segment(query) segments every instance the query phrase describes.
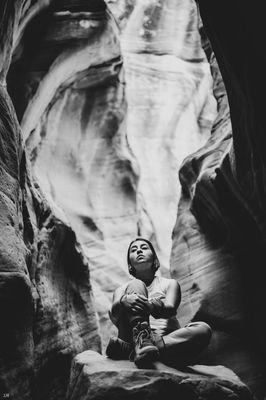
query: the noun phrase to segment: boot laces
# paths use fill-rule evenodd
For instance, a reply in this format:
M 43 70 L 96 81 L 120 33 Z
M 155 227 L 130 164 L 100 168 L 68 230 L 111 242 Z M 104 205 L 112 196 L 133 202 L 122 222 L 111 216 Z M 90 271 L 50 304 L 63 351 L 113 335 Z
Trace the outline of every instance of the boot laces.
M 146 328 L 147 329 L 143 329 L 137 333 L 136 342 L 139 343 L 139 346 L 142 347 L 146 345 L 146 344 L 149 345 L 151 344 L 151 340 L 150 331 Z

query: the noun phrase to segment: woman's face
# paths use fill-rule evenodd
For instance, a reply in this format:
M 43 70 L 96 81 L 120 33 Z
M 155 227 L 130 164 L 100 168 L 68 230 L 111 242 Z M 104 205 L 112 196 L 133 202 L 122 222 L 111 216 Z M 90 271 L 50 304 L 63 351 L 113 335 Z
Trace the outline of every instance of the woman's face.
M 139 267 L 147 265 L 149 267 L 153 265 L 154 257 L 153 253 L 149 245 L 149 244 L 142 240 L 137 240 L 131 244 L 129 252 L 129 257 L 130 263 L 135 269 L 139 269 Z

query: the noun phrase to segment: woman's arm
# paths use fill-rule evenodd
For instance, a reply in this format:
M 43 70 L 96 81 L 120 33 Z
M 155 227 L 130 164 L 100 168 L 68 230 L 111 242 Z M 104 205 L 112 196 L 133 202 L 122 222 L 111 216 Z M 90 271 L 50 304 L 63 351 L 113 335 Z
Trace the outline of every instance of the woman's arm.
M 180 304 L 181 300 L 181 291 L 179 283 L 175 280 L 171 278 L 169 285 L 166 295 L 165 300 L 157 299 L 152 299 L 148 301 L 151 305 L 150 311 L 151 315 L 155 318 L 169 318 L 175 315 Z
M 113 298 L 111 309 L 109 312 L 109 316 L 112 322 L 117 326 L 119 320 L 123 309 L 135 313 L 149 313 L 149 307 L 148 298 L 144 300 L 140 294 L 134 293 L 129 294 L 125 294 L 125 287 L 121 287 L 116 289 L 114 293 Z

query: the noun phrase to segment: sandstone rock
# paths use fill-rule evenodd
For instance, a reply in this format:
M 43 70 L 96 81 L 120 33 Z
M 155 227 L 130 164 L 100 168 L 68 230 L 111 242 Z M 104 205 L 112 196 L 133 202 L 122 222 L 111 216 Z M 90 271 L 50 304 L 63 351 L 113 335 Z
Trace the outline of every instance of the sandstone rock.
M 97 2 L 53 2 L 48 12 L 39 14 L 26 29 L 8 77 L 9 89 L 22 125 L 22 129 L 34 172 L 44 193 L 57 216 L 62 219 L 66 215 L 81 244 L 90 264 L 90 270 L 104 344 L 111 326 L 107 313 L 114 289 L 128 279 L 126 260 L 126 252 L 129 241 L 138 234 L 151 238 L 159 254 L 163 273 L 169 276 L 169 259 L 171 244 L 171 235 L 180 189 L 176 176 L 176 172 L 183 158 L 203 144 L 208 137 L 216 106 L 212 96 L 209 66 L 201 46 L 197 26 L 197 15 L 194 1 L 169 1 L 163 2 L 121 1 L 107 4 L 114 9 L 123 29 L 120 37 L 115 21 L 102 2 L 98 2 L 100 9 L 93 8 Z M 122 63 L 122 55 L 125 66 L 125 75 Z
M 233 314 L 236 321 L 242 313 L 242 299 L 240 295 L 241 282 L 236 270 L 232 267 L 234 262 L 231 255 L 225 252 L 223 248 L 217 247 L 218 233 L 224 229 L 222 225 L 213 224 L 206 219 L 201 223 L 208 224 L 208 229 L 213 231 L 210 238 L 204 235 L 199 225 L 204 215 L 201 211 L 197 212 L 196 216 L 191 212 L 191 208 L 196 202 L 195 198 L 198 192 L 202 187 L 203 207 L 209 200 L 214 202 L 211 191 L 204 191 L 204 181 L 215 176 L 216 170 L 221 164 L 226 154 L 232 146 L 232 133 L 228 102 L 224 85 L 215 59 L 212 54 L 210 61 L 214 78 L 214 94 L 217 100 L 218 108 L 218 114 L 213 126 L 211 137 L 201 149 L 187 157 L 180 168 L 179 176 L 182 187 L 182 194 L 179 204 L 176 226 L 173 232 L 173 241 L 171 263 L 171 271 L 180 283 L 182 288 L 184 305 L 181 309 L 180 314 L 181 322 L 185 324 L 196 314 L 204 302 L 208 308 L 208 314 L 215 316 L 220 320 L 228 318 L 230 321 Z M 227 302 L 224 302 L 224 290 L 230 281 L 230 297 L 227 293 Z M 222 215 L 217 216 L 213 213 L 212 218 L 222 219 Z
M 245 8 L 241 12 L 241 23 L 238 12 L 240 5 L 236 6 L 233 13 L 224 5 L 217 6 L 217 2 L 200 2 L 200 7 L 208 35 L 211 41 L 223 75 L 231 108 L 229 113 L 228 101 L 222 79 L 213 56 L 211 57 L 212 71 L 214 79 L 214 92 L 218 105 L 218 115 L 213 125 L 211 137 L 203 148 L 186 159 L 180 171 L 180 178 L 183 189 L 173 236 L 172 265 L 173 274 L 180 282 L 184 290 L 184 300 L 187 305 L 182 311 L 181 319 L 186 322 L 186 318 L 203 319 L 211 325 L 215 332 L 210 348 L 212 362 L 222 362 L 237 372 L 244 381 L 249 384 L 258 397 L 263 399 L 265 395 L 265 323 L 264 316 L 265 293 L 262 283 L 262 273 L 265 256 L 263 251 L 265 216 L 263 194 L 258 187 L 264 186 L 260 178 L 264 170 L 263 142 L 260 129 L 265 123 L 265 119 L 261 120 L 261 104 L 258 104 L 258 93 L 265 85 L 264 79 L 258 83 L 258 72 L 255 72 L 252 53 L 243 51 L 244 41 L 249 49 L 249 38 L 236 33 L 243 22 L 242 16 L 249 26 L 251 21 Z M 224 27 L 225 18 L 229 25 L 228 29 Z M 240 57 L 244 57 L 245 61 L 238 64 Z M 227 17 L 228 11 L 230 15 L 230 22 Z
M 70 367 L 71 357 L 82 350 L 89 348 L 100 349 L 100 342 L 93 304 L 87 261 L 76 241 L 75 234 L 65 221 L 61 221 L 54 216 L 38 189 L 33 187 L 26 169 L 25 154 L 20 161 L 20 183 L 17 176 L 18 200 L 7 201 L 12 189 L 7 173 L 3 174 L 1 196 L 4 201 L 1 205 L 1 264 L 0 281 L 1 303 L 0 313 L 2 326 L 1 333 L 1 390 L 14 398 L 29 399 L 34 393 L 40 398 L 64 397 Z M 12 149 L 7 140 L 4 145 L 7 150 Z M 17 204 L 17 210 L 13 210 L 12 204 Z M 8 153 L 4 152 L 4 161 Z
M 128 241 L 138 233 L 152 238 L 160 257 L 165 275 L 171 245 L 170 234 L 180 189 L 171 185 L 182 159 L 206 141 L 212 121 L 214 105 L 211 93 L 209 67 L 199 42 L 196 11 L 193 1 L 109 1 L 118 16 L 122 29 L 121 38 L 125 69 L 124 75 L 118 29 L 103 1 L 68 0 L 18 1 L 0 3 L 1 38 L 0 93 L 0 175 L 0 228 L 1 232 L 0 255 L 1 336 L 1 390 L 15 398 L 64 399 L 72 356 L 88 348 L 101 349 L 90 283 L 91 275 L 100 322 L 105 329 L 103 339 L 110 334 L 107 314 L 113 289 L 127 279 L 125 254 Z M 174 237 L 172 265 L 173 276 L 181 280 L 186 304 L 180 311 L 181 322 L 194 318 L 205 319 L 215 329 L 209 357 L 232 367 L 263 397 L 265 381 L 265 321 L 261 316 L 265 314 L 264 271 L 265 214 L 264 173 L 264 106 L 256 99 L 257 93 L 265 93 L 263 59 L 256 71 L 253 54 L 242 48 L 241 38 L 233 34 L 238 16 L 221 4 L 221 16 L 232 18 L 229 35 L 225 34 L 224 23 L 207 22 L 211 14 L 217 17 L 217 9 L 206 0 L 203 12 L 229 90 L 234 131 L 234 148 L 232 143 L 228 104 L 223 85 L 213 57 L 211 61 L 215 83 L 214 91 L 220 112 L 206 146 L 186 160 L 180 171 L 183 192 Z M 7 87 L 22 125 L 25 142 L 37 183 L 30 174 L 15 113 L 6 89 L 5 78 L 8 70 Z M 192 382 L 184 395 L 199 396 L 198 386 Z M 239 44 L 244 63 L 238 64 L 238 52 L 233 46 Z M 220 49 L 220 42 L 229 52 L 224 59 Z M 217 396 L 224 398 L 227 386 L 223 387 Z M 205 395 L 213 396 L 213 385 Z M 177 383 L 174 378 L 169 378 L 171 387 Z M 153 381 L 156 389 L 159 373 Z M 163 171 L 170 179 L 165 181 Z
M 0 309 L 1 330 L 0 335 L 0 395 L 12 399 L 64 399 L 72 356 L 85 349 L 91 348 L 99 351 L 101 347 L 93 302 L 87 261 L 65 216 L 62 212 L 61 219 L 55 216 L 30 172 L 19 126 L 13 105 L 7 92 L 5 79 L 12 53 L 18 46 L 17 41 L 29 20 L 44 7 L 48 5 L 49 1 L 39 1 L 31 8 L 29 2 L 15 1 L 3 1 L 0 5 L 0 21 L 1 25 L 0 46 L 0 167 Z
M 18 15 L 19 2 L 14 2 L 14 7 L 3 1 L 0 6 L 0 22 L 1 26 L 0 45 L 0 169 L 0 294 L 0 318 L 1 322 L 0 339 L 0 393 L 8 393 L 12 394 L 17 393 L 14 387 L 16 383 L 23 399 L 29 398 L 30 388 L 30 381 L 27 377 L 33 375 L 33 340 L 32 325 L 33 321 L 31 284 L 26 262 L 27 250 L 23 238 L 22 195 L 20 184 L 20 172 L 22 153 L 21 132 L 16 118 L 14 109 L 5 87 L 5 78 L 10 61 L 12 48 L 13 30 L 14 23 Z
M 121 53 L 118 38 L 118 29 L 109 12 L 105 12 L 105 8 L 100 10 L 90 10 L 80 13 L 71 8 L 69 12 L 53 11 L 53 23 L 48 25 L 33 48 L 28 49 L 29 43 L 24 42 L 25 50 L 9 75 L 9 80 L 15 82 L 14 76 L 24 63 L 27 67 L 27 79 L 22 84 L 29 94 L 29 98 L 20 98 L 18 87 L 13 87 L 14 98 L 20 109 L 24 136 L 34 171 L 40 185 L 55 213 L 61 220 L 66 214 L 82 245 L 90 264 L 90 269 L 98 311 L 102 325 L 108 319 L 107 314 L 111 294 L 119 282 L 124 282 L 127 276 L 124 264 L 125 249 L 132 236 L 137 234 L 137 211 L 136 198 L 137 166 L 127 143 L 125 124 L 126 105 Z M 45 52 L 39 52 L 40 45 L 44 47 Z M 74 23 L 73 28 L 69 31 L 69 23 Z M 29 53 L 33 55 L 33 59 L 29 59 Z M 116 245 L 111 239 L 116 238 Z M 41 15 L 39 19 L 48 18 Z M 32 31 L 37 28 L 33 24 Z
M 114 361 L 92 351 L 87 351 L 76 356 L 73 362 L 69 386 L 67 396 L 67 400 L 104 399 L 136 399 L 140 400 L 149 399 L 159 400 L 163 397 L 170 399 L 182 398 L 187 400 L 206 399 L 236 399 L 251 400 L 252 396 L 248 389 L 232 371 L 220 366 L 214 366 L 210 367 L 198 365 L 191 367 L 187 367 L 185 371 L 180 371 L 170 368 L 159 362 L 154 363 L 154 369 L 137 369 L 133 362 L 125 361 Z
M 27 215 L 31 217 L 25 221 L 25 235 L 28 239 L 26 243 L 31 252 L 28 268 L 30 275 L 34 300 L 33 327 L 34 347 L 34 366 L 35 374 L 33 383 L 34 394 L 38 399 L 53 398 L 64 398 L 66 386 L 69 378 L 70 364 L 74 355 L 82 350 L 89 348 L 100 351 L 101 347 L 91 287 L 88 262 L 80 246 L 76 241 L 76 237 L 66 220 L 61 220 L 55 217 L 38 191 L 35 183 L 35 190 L 31 189 L 31 198 L 29 193 L 24 193 L 24 200 L 28 206 Z M 35 219 L 33 214 L 32 202 L 34 203 Z
M 185 157 L 198 148 L 207 140 L 215 113 L 216 107 L 212 94 L 209 67 L 201 46 L 198 30 L 198 18 L 194 1 L 129 1 L 121 0 L 108 3 L 122 26 L 121 45 L 125 68 L 126 93 L 128 102 L 127 125 L 127 135 L 129 144 L 139 164 L 139 177 L 137 190 L 139 215 L 138 220 L 139 231 L 142 235 L 152 238 L 157 250 L 162 266 L 168 270 L 171 244 L 171 234 L 178 200 L 180 196 L 180 186 L 176 178 L 176 173 Z

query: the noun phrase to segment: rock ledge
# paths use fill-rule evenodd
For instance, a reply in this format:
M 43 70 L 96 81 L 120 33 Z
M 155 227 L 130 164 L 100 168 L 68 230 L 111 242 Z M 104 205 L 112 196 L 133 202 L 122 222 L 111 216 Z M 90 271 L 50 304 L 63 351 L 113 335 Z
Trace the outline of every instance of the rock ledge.
M 154 369 L 137 369 L 134 363 L 127 361 L 115 361 L 90 350 L 79 354 L 73 360 L 69 386 L 67 396 L 67 400 L 131 399 L 142 400 L 150 399 L 155 400 L 167 399 L 194 400 L 198 399 L 205 400 L 222 400 L 226 399 L 239 400 L 251 400 L 253 397 L 248 389 L 232 371 L 222 366 L 210 366 L 196 365 L 189 367 L 181 371 L 168 367 L 159 362 L 154 364 Z

